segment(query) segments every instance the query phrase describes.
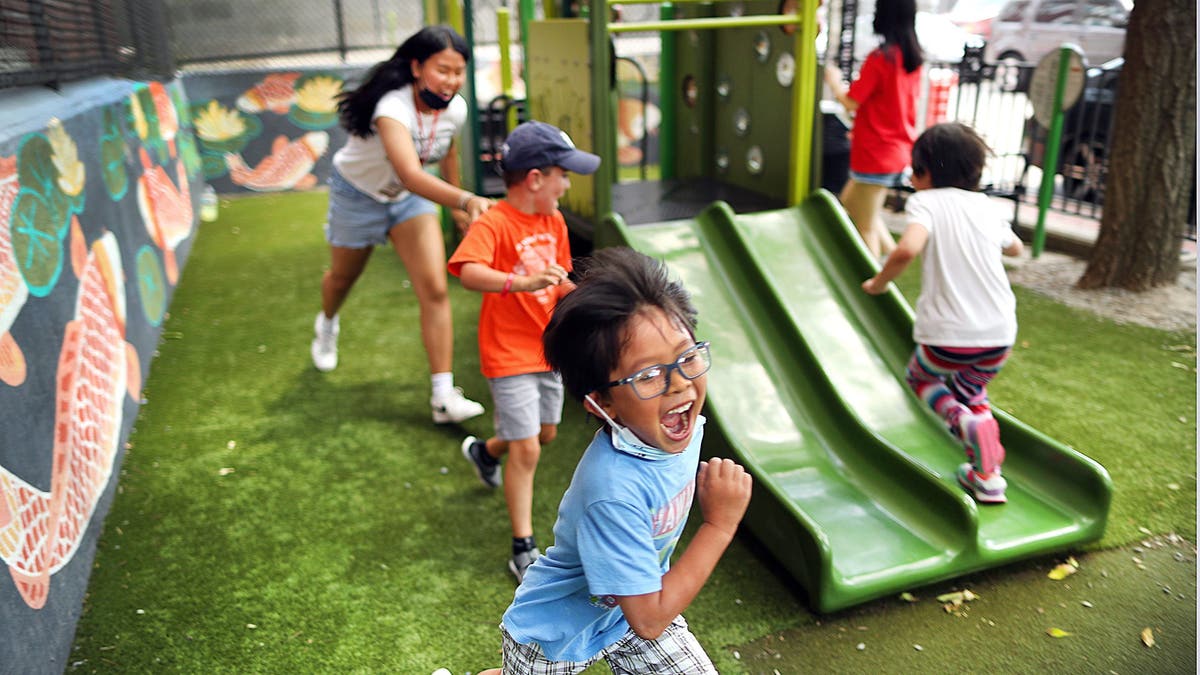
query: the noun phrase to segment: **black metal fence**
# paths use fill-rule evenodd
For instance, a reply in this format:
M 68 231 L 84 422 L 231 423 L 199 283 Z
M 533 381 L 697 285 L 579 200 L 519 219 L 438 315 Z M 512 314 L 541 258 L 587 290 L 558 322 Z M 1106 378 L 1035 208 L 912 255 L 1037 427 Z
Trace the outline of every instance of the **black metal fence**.
M 69 82 L 104 75 L 112 75 L 142 78 L 167 75 L 174 70 L 167 42 L 168 28 L 164 6 L 160 0 L 0 0 L 0 88 L 34 85 L 57 87 Z
M 1022 202 L 1036 202 L 1049 132 L 1034 116 L 1028 93 L 1033 68 L 1031 64 L 991 64 L 983 61 L 981 53 L 969 50 L 961 64 L 945 64 L 943 72 L 952 73 L 952 96 L 945 106 L 943 117 L 968 123 L 980 131 L 995 152 L 984 178 L 987 191 Z M 1055 173 L 1058 177 L 1051 208 L 1095 219 L 1102 216 L 1113 116 L 1122 62 L 1118 60 L 1088 69 L 1080 100 L 1064 113 L 1063 131 Z M 936 79 L 932 77 L 928 106 L 934 106 L 939 92 Z

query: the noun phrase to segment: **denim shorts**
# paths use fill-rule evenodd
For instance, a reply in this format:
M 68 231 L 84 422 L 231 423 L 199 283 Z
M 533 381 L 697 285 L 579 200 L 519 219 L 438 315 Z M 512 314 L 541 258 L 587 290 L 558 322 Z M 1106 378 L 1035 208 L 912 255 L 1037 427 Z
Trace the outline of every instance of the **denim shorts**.
M 539 436 L 542 424 L 560 424 L 563 405 L 563 385 L 557 373 L 551 371 L 488 379 L 494 406 L 494 426 L 496 438 L 507 441 L 519 440 Z
M 848 172 L 850 178 L 859 183 L 880 186 L 890 188 L 903 186 L 909 171 L 882 174 L 860 173 L 852 170 Z
M 388 233 L 394 225 L 424 214 L 438 215 L 438 205 L 411 192 L 397 201 L 382 203 L 352 185 L 334 169 L 329 176 L 329 203 L 325 233 L 327 241 L 333 246 L 358 249 L 367 248 L 386 243 Z

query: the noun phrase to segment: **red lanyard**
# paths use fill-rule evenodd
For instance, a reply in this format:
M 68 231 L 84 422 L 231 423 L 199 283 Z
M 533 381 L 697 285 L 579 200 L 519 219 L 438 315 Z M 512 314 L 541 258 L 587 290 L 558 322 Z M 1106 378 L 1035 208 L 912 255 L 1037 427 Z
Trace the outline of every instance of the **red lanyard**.
M 419 158 L 422 165 L 425 165 L 428 161 L 436 144 L 437 123 L 441 110 L 434 110 L 432 117 L 433 117 L 430 134 L 428 138 L 425 137 L 423 121 L 423 114 L 420 112 L 417 101 L 416 90 L 414 87 L 414 111 L 416 115 L 418 128 L 418 137 L 421 147 L 419 151 Z

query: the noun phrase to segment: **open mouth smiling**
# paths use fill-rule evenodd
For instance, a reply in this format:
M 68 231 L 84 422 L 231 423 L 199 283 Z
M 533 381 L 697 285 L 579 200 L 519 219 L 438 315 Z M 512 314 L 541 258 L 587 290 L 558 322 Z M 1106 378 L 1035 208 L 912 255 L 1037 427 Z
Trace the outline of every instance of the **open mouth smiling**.
M 688 401 L 670 410 L 660 418 L 660 426 L 667 437 L 673 441 L 682 441 L 687 439 L 691 430 L 694 415 L 690 414 L 694 406 L 694 401 Z

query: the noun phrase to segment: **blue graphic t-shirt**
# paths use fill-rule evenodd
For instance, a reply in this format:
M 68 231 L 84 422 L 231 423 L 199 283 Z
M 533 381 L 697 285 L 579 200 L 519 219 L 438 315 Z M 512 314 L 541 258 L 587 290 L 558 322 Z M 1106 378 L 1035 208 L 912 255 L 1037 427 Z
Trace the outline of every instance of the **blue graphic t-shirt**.
M 571 483 L 562 500 L 554 529 L 555 543 L 528 570 L 503 618 L 504 627 L 518 643 L 537 643 L 548 658 L 555 661 L 585 661 L 620 639 L 630 628 L 614 596 L 640 595 L 661 590 L 661 578 L 669 569 L 671 555 L 683 531 L 693 499 L 705 418 L 699 416 L 691 442 L 683 453 L 661 460 L 642 459 L 617 451 L 606 428 L 598 432 L 580 460 Z

